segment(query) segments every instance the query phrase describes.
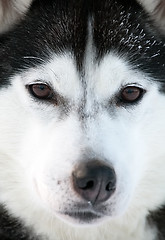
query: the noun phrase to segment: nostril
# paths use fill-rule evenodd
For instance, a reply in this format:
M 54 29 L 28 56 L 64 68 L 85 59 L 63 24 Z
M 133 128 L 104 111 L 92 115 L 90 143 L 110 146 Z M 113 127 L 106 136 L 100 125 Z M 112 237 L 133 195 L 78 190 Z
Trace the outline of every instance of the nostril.
M 115 186 L 113 182 L 109 182 L 106 186 L 105 190 L 106 188 L 106 191 L 114 191 L 115 190 Z
M 81 190 L 85 190 L 92 189 L 94 186 L 94 181 L 91 180 L 91 181 L 86 182 L 83 187 L 82 185 L 81 188 L 79 185 L 79 188 L 83 189 Z
M 74 181 L 79 189 L 84 190 L 89 190 L 93 188 L 95 184 L 94 180 L 93 179 L 85 178 L 78 178 L 73 174 Z

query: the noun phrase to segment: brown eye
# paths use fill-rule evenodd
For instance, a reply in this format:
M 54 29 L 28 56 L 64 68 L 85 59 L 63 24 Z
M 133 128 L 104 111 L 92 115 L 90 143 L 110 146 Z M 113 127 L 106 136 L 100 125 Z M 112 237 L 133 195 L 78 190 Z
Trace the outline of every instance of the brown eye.
M 144 92 L 144 90 L 138 87 L 133 86 L 129 86 L 125 88 L 121 91 L 120 96 L 120 100 L 125 103 L 133 103 L 139 100 L 142 96 Z
M 50 99 L 52 96 L 52 90 L 48 85 L 41 83 L 42 84 L 36 83 L 38 84 L 32 84 L 28 86 L 30 92 L 33 96 L 37 98 L 47 100 L 45 99 Z

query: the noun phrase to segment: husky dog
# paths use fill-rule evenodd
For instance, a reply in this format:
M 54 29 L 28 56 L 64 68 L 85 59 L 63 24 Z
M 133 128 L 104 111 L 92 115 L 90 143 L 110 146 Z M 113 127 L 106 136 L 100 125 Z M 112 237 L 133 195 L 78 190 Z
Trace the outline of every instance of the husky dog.
M 0 0 L 0 7 L 0 239 L 5 240 L 165 240 L 165 89 L 165 0 L 51 0 Z

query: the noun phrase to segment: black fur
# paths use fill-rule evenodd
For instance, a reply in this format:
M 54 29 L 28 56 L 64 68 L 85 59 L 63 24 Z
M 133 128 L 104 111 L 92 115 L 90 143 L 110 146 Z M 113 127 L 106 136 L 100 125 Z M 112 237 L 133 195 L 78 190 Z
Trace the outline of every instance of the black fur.
M 20 220 L 15 218 L 8 214 L 7 210 L 2 206 L 0 206 L 0 239 L 5 240 L 45 240 L 47 239 L 40 236 L 40 237 L 35 235 L 32 230 L 24 226 L 23 225 Z M 156 240 L 164 240 L 165 238 L 165 206 L 156 211 L 152 212 L 148 215 L 148 222 L 151 227 L 155 227 L 156 226 L 158 230 L 158 236 Z
M 154 27 L 152 23 L 139 5 L 133 0 L 39 0 L 35 0 L 32 6 L 24 20 L 10 32 L 5 34 L 0 37 L 0 87 L 5 87 L 10 84 L 9 79 L 12 75 L 23 70 L 41 63 L 47 59 L 52 52 L 59 53 L 70 51 L 74 54 L 78 69 L 83 73 L 83 63 L 85 50 L 87 41 L 88 25 L 88 19 L 91 18 L 93 29 L 93 38 L 96 50 L 98 61 L 103 55 L 112 50 L 124 56 L 131 63 L 133 67 L 139 68 L 151 75 L 165 86 L 164 80 L 165 72 L 165 41 L 164 37 L 160 35 Z M 13 218 L 1 207 L 0 210 L 0 239 L 5 240 L 37 240 L 40 238 L 32 237 L 31 230 L 25 228 L 18 220 Z M 165 207 L 157 212 L 151 213 L 148 219 L 150 224 L 157 225 L 160 233 L 158 239 L 161 240 L 165 239 Z M 34 58 L 25 58 L 28 56 L 36 57 Z
M 108 1 L 110 0 L 100 1 L 98 0 L 94 5 L 94 38 L 97 51 L 99 57 L 101 58 L 103 55 L 112 50 L 120 55 L 125 57 L 132 65 L 132 67 L 140 68 L 140 69 L 148 74 L 151 74 L 156 80 L 164 81 L 165 71 L 165 38 L 159 34 L 153 26 L 153 24 L 149 18 L 135 1 L 124 0 L 120 0 Z
M 164 240 L 165 238 L 165 206 L 162 207 L 156 211 L 150 213 L 149 217 L 148 215 L 148 220 L 151 226 L 152 228 L 152 226 L 156 226 L 158 230 L 158 238 L 156 239 L 160 240 Z
M 0 239 L 3 240 L 40 240 L 42 239 L 34 235 L 34 233 L 32 233 L 31 229 L 26 228 L 19 220 L 9 215 L 8 213 L 3 206 L 0 206 Z M 44 239 L 46 240 L 45 237 Z
M 41 62 L 36 59 L 25 59 L 24 56 L 32 56 L 44 59 L 49 58 L 50 52 L 61 53 L 59 52 L 71 51 L 74 55 L 79 69 L 82 70 L 83 62 L 87 39 L 87 33 L 89 16 L 93 21 L 93 36 L 98 59 L 108 52 L 113 50 L 121 55 L 124 55 L 127 60 L 131 62 L 133 67 L 139 68 L 151 75 L 161 82 L 164 82 L 165 68 L 164 64 L 165 54 L 165 41 L 164 37 L 159 35 L 152 23 L 139 5 L 135 1 L 125 0 L 106 0 L 102 1 L 96 0 L 35 0 L 26 18 L 10 33 L 6 34 L 0 38 L 0 86 L 8 84 L 8 78 L 16 72 L 21 71 Z

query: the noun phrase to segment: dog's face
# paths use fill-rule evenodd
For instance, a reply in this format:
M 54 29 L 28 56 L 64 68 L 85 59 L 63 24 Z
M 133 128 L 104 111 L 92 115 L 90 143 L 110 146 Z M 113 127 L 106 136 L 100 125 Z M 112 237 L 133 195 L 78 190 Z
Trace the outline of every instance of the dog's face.
M 161 90 L 164 74 L 164 42 L 151 35 L 134 12 L 135 8 L 142 10 L 135 3 L 131 5 L 118 3 L 113 5 L 109 3 L 105 4 L 98 3 L 92 7 L 92 18 L 85 16 L 81 6 L 76 6 L 73 0 L 71 9 L 75 9 L 74 14 L 67 6 L 53 5 L 57 12 L 52 18 L 52 22 L 47 23 L 47 9 L 42 13 L 43 23 L 33 26 L 34 21 L 31 14 L 23 27 L 18 28 L 15 33 L 21 32 L 22 36 L 15 37 L 16 48 L 12 46 L 12 40 L 3 40 L 6 45 L 0 50 L 6 51 L 2 68 L 1 74 L 10 84 L 6 85 L 5 81 L 0 93 L 0 133 L 0 167 L 2 174 L 0 184 L 0 201 L 7 204 L 17 216 L 18 209 L 23 217 L 28 214 L 29 209 L 33 207 L 34 211 L 46 212 L 50 216 L 58 215 L 65 220 L 81 223 L 91 223 L 107 217 L 113 218 L 133 209 L 144 208 L 150 210 L 163 203 L 165 191 L 158 187 L 164 180 L 163 172 L 165 151 L 163 143 L 165 135 L 164 125 L 165 117 L 165 97 Z M 41 5 L 36 16 L 38 18 L 43 10 Z M 17 49 L 25 41 L 26 51 L 23 46 Z M 28 32 L 34 28 L 33 34 Z M 114 14 L 112 18 L 108 15 Z M 106 22 L 102 21 L 106 18 Z M 115 23 L 115 31 L 113 27 Z

